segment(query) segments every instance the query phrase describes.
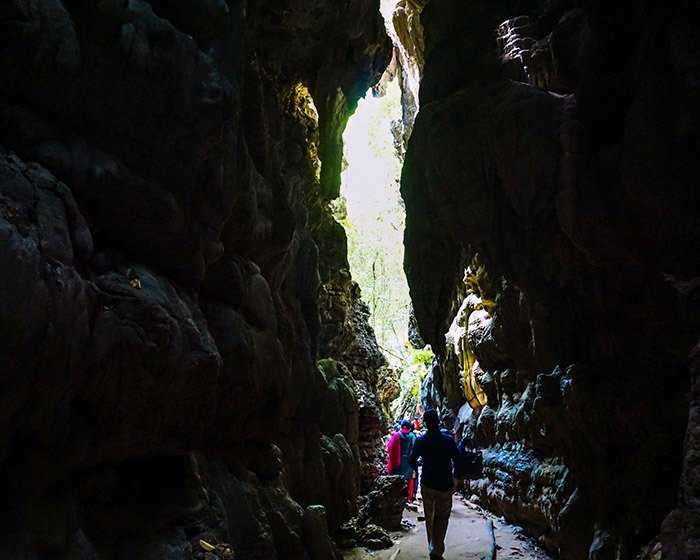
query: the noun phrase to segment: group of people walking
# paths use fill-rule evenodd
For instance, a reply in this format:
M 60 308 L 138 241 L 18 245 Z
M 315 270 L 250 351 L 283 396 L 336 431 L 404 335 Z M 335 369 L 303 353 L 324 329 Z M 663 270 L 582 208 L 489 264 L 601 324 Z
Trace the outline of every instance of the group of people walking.
M 436 410 L 427 410 L 422 418 L 426 429 L 422 435 L 415 434 L 420 430 L 420 422 L 403 420 L 398 430 L 391 435 L 387 443 L 387 469 L 389 474 L 403 476 L 407 484 L 407 501 L 412 502 L 415 498 L 419 481 L 424 510 L 429 554 L 431 560 L 442 560 L 445 548 L 444 542 L 452 506 L 452 496 L 462 478 L 473 478 L 476 453 L 470 450 L 467 441 L 461 441 L 459 448 L 450 432 L 440 429 L 439 415 Z M 421 468 L 420 476 L 418 470 L 419 464 Z M 479 452 L 479 470 L 481 456 Z

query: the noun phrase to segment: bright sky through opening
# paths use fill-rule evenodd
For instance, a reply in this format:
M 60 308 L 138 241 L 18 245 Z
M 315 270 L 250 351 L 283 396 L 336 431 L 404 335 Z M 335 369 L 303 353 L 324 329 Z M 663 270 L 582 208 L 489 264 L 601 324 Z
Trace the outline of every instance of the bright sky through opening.
M 348 236 L 348 256 L 353 277 L 361 287 L 363 300 L 369 305 L 372 316 L 370 320 L 380 345 L 391 362 L 398 364 L 399 358 L 405 355 L 409 305 L 409 292 L 403 269 L 403 238 L 405 212 L 399 193 L 401 162 L 395 150 L 392 121 L 401 122 L 401 93 L 397 79 L 389 83 L 385 96 L 374 98 L 370 92 L 360 101 L 356 112 L 350 119 L 344 134 L 344 157 L 348 165 L 342 174 L 341 194 L 347 202 L 347 219 L 341 220 Z

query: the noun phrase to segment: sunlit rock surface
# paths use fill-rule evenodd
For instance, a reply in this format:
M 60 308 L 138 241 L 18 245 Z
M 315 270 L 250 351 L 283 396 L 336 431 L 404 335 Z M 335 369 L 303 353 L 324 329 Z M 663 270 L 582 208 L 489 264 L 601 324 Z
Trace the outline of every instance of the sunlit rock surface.
M 565 559 L 631 558 L 660 532 L 667 558 L 694 559 L 698 543 L 695 399 L 688 426 L 689 354 L 698 339 L 698 283 L 700 259 L 698 136 L 697 36 L 689 3 L 622 2 L 614 6 L 590 2 L 445 1 L 428 3 L 421 16 L 427 44 L 419 113 L 407 151 L 402 181 L 407 217 L 405 265 L 420 333 L 440 357 L 425 385 L 424 398 L 448 409 L 445 415 L 485 448 L 485 478 L 473 484 L 484 503 L 525 526 Z M 465 317 L 465 271 L 477 254 L 489 278 L 478 295 L 494 303 Z M 486 393 L 486 403 L 460 389 L 466 373 Z M 475 405 L 473 413 L 459 412 L 468 398 Z
M 419 87 L 425 61 L 425 44 L 423 28 L 420 15 L 428 0 L 381 0 L 381 8 L 386 24 L 388 33 L 394 45 L 393 63 L 395 63 L 396 73 L 401 82 L 402 100 L 402 139 L 401 153 L 405 148 L 405 144 L 410 137 L 413 126 L 419 107 Z
M 335 555 L 326 537 L 357 510 L 362 445 L 374 446 L 383 420 L 376 404 L 374 370 L 383 363 L 348 278 L 337 282 L 345 250 L 342 234 L 328 229 L 327 201 L 338 195 L 342 129 L 359 96 L 378 81 L 392 54 L 377 1 L 305 3 L 222 0 L 38 1 L 11 0 L 0 6 L 0 286 L 1 468 L 4 475 L 0 558 L 184 558 L 205 553 L 199 541 L 232 547 L 238 558 L 282 559 L 329 558 Z M 318 358 L 344 359 L 349 354 L 356 359 L 345 368 L 318 368 Z M 337 331 L 323 310 L 335 305 L 344 313 Z M 362 425 L 365 409 L 372 409 L 374 430 Z M 337 304 L 327 302 L 333 289 L 344 299 Z M 355 346 L 367 349 L 361 357 L 348 351 Z

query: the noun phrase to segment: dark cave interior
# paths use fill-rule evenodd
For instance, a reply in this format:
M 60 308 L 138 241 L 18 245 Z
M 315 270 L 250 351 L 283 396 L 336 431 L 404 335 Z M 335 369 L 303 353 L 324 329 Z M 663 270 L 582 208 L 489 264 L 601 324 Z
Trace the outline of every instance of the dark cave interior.
M 349 273 L 347 239 L 328 205 L 340 195 L 344 128 L 362 96 L 392 72 L 402 85 L 401 192 L 406 210 L 404 265 L 415 316 L 415 331 L 437 356 L 420 390 L 423 405 L 440 409 L 445 424 L 477 441 L 484 455 L 484 475 L 470 489 L 490 511 L 522 526 L 553 554 L 565 560 L 698 560 L 700 554 L 700 38 L 691 1 L 498 0 L 397 0 L 387 33 L 378 0 L 4 0 L 0 6 L 0 407 L 1 558 L 31 560 L 214 559 L 339 560 L 338 543 L 352 521 L 358 534 L 369 525 L 387 528 L 397 520 L 369 497 L 390 492 L 381 439 L 388 427 L 382 391 L 387 364 L 369 324 L 368 309 Z

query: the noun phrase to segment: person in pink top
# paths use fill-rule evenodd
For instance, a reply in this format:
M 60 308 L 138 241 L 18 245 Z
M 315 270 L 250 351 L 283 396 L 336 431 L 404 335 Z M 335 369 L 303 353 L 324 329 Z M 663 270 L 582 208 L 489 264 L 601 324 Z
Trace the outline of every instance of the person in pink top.
M 413 501 L 415 489 L 414 486 L 414 471 L 409 462 L 409 458 L 413 449 L 413 445 L 415 441 L 415 436 L 412 431 L 412 425 L 410 421 L 404 420 L 401 424 L 401 429 L 393 434 L 390 438 L 387 444 L 387 470 L 390 475 L 396 475 L 403 476 L 407 483 L 407 498 L 409 502 Z

